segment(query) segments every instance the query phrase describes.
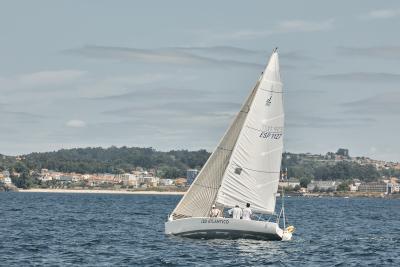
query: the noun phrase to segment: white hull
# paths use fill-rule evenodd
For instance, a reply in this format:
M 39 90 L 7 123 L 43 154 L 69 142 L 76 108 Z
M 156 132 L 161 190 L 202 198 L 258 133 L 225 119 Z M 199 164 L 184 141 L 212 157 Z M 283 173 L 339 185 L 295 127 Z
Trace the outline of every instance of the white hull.
M 195 238 L 228 238 L 226 239 L 242 238 L 266 240 L 291 240 L 291 234 L 284 231 L 279 227 L 277 223 L 272 222 L 243 220 L 228 218 L 193 217 L 195 218 L 176 219 L 178 220 L 169 221 L 165 223 L 165 233 L 169 235 L 176 235 Z

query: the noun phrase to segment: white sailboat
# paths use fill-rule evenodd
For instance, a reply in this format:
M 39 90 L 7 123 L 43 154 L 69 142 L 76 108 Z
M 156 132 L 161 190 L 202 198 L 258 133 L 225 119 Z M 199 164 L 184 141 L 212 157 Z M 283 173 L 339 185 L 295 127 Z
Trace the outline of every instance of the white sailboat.
M 267 215 L 272 217 L 275 213 L 276 196 L 279 182 L 283 144 L 283 135 L 284 121 L 282 84 L 280 76 L 278 52 L 274 49 L 267 66 L 239 112 L 216 148 L 186 193 L 175 208 L 165 224 L 165 234 L 202 238 L 246 238 L 276 240 L 290 240 L 294 228 L 285 226 L 285 216 L 283 216 L 283 228 L 280 227 L 280 220 L 283 209 L 276 221 L 260 220 Z M 246 203 L 250 203 L 252 211 L 257 214 L 259 219 L 248 220 L 208 216 L 213 205 L 222 210 L 238 205 L 243 208 Z

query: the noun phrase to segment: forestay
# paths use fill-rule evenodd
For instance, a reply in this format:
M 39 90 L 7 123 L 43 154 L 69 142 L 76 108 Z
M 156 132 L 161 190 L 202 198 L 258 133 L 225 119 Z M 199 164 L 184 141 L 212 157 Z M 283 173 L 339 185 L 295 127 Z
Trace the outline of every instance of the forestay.
M 245 119 L 244 124 L 240 132 L 225 172 L 222 178 L 222 185 L 217 196 L 217 202 L 227 207 L 232 207 L 236 205 L 242 206 L 246 203 L 250 203 L 253 210 L 257 212 L 266 213 L 273 213 L 275 208 L 275 199 L 278 186 L 283 145 L 283 134 L 284 120 L 282 90 L 282 84 L 280 78 L 278 53 L 275 51 L 272 55 L 250 105 L 250 109 Z

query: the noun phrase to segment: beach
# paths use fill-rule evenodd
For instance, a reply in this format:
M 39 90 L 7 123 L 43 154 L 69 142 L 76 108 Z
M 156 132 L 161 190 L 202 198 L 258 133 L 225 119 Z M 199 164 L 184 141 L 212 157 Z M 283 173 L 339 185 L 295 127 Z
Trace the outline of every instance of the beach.
M 33 189 L 19 189 L 18 193 L 19 192 L 32 193 L 77 193 L 82 194 L 80 193 L 89 194 L 125 194 L 146 195 L 184 195 L 185 193 L 186 192 L 168 191 L 137 191 L 117 190 L 113 190 L 81 189 L 44 189 L 37 188 Z

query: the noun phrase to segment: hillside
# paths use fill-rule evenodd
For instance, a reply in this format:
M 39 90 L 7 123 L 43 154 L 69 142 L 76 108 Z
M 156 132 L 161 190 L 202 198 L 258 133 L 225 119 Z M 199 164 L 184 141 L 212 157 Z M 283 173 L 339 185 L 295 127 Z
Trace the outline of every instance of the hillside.
M 117 174 L 131 171 L 138 167 L 149 169 L 156 169 L 157 175 L 163 178 L 173 178 L 185 176 L 187 168 L 195 168 L 200 169 L 211 154 L 205 150 L 192 151 L 184 150 L 174 150 L 167 152 L 158 151 L 152 148 L 124 147 L 111 147 L 107 148 L 95 147 L 84 148 L 64 149 L 52 152 L 38 153 L 33 153 L 17 157 L 6 156 L 0 155 L 0 170 L 11 170 L 16 172 L 29 174 L 30 171 L 39 171 L 43 168 L 62 172 L 91 173 L 112 173 Z M 333 180 L 344 180 L 354 178 L 366 181 L 376 180 L 383 175 L 400 175 L 399 171 L 392 168 L 378 168 L 370 164 L 361 164 L 354 158 L 339 156 L 335 153 L 330 152 L 325 155 L 283 153 L 282 169 L 288 168 L 288 177 L 293 177 L 306 179 Z
M 41 153 L 33 153 L 21 156 L 20 160 L 10 159 L 0 161 L 0 169 L 13 169 L 18 172 L 23 172 L 29 170 L 34 170 L 38 171 L 43 168 L 64 172 L 89 173 L 119 173 L 128 172 L 138 167 L 157 169 L 157 172 L 164 177 L 169 178 L 173 178 L 186 175 L 186 169 L 191 168 L 200 168 L 209 157 L 209 153 L 205 150 L 192 151 L 182 150 L 174 150 L 167 152 L 157 151 L 151 148 L 126 147 L 94 148 L 90 148 L 63 149 L 58 151 Z

